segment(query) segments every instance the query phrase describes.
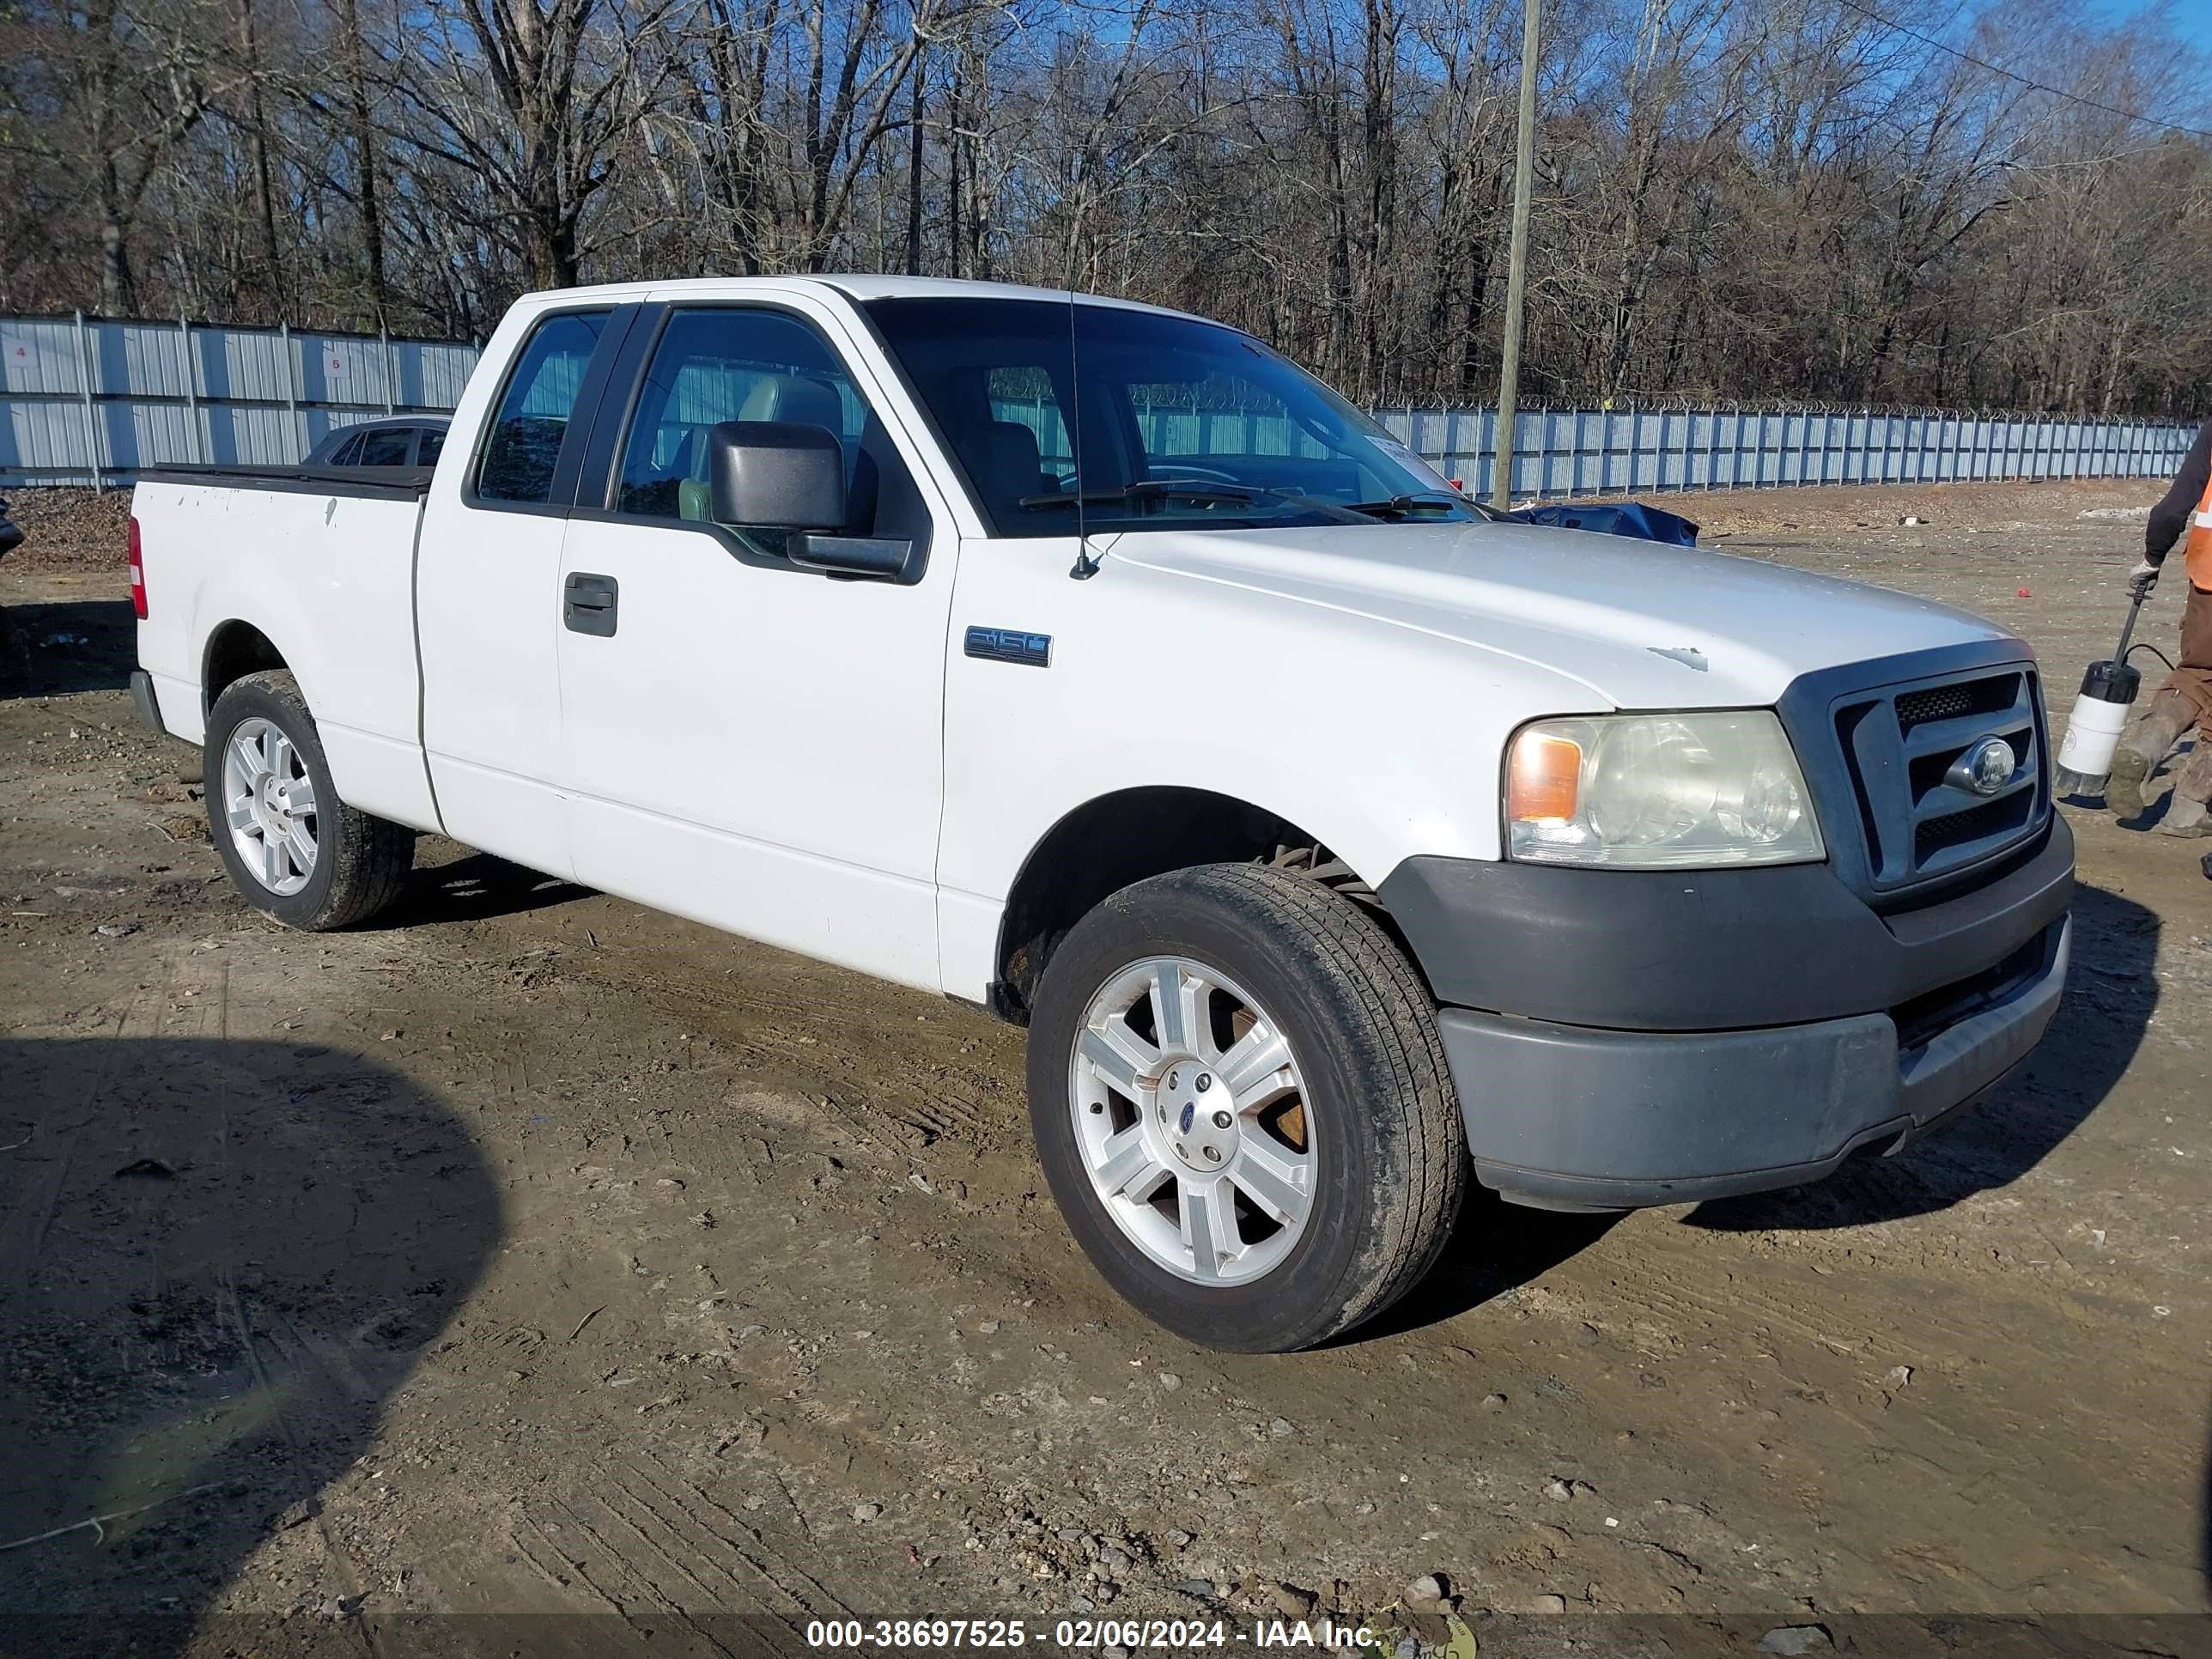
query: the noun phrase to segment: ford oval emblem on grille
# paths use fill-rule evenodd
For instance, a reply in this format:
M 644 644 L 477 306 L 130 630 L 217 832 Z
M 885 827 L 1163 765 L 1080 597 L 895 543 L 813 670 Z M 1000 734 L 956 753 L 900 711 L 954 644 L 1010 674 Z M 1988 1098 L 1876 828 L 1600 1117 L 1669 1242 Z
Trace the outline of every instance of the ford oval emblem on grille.
M 1970 745 L 1948 771 L 1947 782 L 1983 797 L 1994 796 L 2010 781 L 2018 766 L 2018 758 L 2010 744 L 2002 738 L 1985 736 Z

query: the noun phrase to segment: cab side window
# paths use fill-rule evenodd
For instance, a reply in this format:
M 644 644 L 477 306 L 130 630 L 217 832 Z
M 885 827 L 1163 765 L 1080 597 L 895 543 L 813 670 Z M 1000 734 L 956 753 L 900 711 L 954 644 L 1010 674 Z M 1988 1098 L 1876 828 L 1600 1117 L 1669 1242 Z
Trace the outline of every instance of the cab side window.
M 854 486 L 871 414 L 826 342 L 802 320 L 775 311 L 726 307 L 678 311 L 671 316 L 655 350 L 625 440 L 614 510 L 629 515 L 706 522 L 709 516 L 708 434 L 713 425 L 731 421 L 790 422 L 821 426 L 836 434 L 845 450 L 848 491 Z
M 528 339 L 510 374 L 478 460 L 476 494 L 490 501 L 544 503 L 550 501 L 555 469 L 585 375 L 610 314 L 603 310 L 550 315 L 540 321 Z

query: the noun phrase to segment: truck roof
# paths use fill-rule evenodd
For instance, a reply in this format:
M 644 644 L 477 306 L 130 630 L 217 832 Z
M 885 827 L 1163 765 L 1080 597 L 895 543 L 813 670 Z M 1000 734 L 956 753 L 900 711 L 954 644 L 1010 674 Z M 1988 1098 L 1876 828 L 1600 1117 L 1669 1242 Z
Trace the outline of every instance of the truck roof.
M 1069 290 L 981 280 L 858 273 L 735 277 L 707 276 L 665 277 L 654 281 L 537 291 L 521 296 L 517 304 L 535 306 L 555 300 L 641 300 L 653 293 L 679 288 L 690 295 L 726 292 L 733 295 L 803 288 L 830 291 L 858 302 L 892 298 L 921 297 L 1065 301 Z M 1079 303 L 1176 316 L 1194 317 L 1192 313 L 1103 295 L 1076 294 Z

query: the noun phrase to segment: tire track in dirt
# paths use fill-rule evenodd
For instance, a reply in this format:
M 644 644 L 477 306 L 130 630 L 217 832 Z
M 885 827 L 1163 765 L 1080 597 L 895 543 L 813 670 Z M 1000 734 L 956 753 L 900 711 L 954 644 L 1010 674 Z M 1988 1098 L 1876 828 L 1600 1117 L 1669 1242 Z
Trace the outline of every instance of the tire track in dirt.
M 538 1571 L 562 1584 L 570 1573 L 597 1603 L 643 1633 L 672 1617 L 714 1652 L 744 1656 L 805 1651 L 798 1630 L 811 1619 L 853 1617 L 855 1612 L 823 1583 L 836 1571 L 808 1549 L 751 1525 L 701 1488 L 658 1462 L 648 1449 L 628 1462 L 593 1462 L 556 1493 L 526 1501 L 520 1521 L 537 1537 L 534 1549 L 519 1529 L 515 1535 Z M 562 1563 L 556 1568 L 542 1558 L 548 1553 Z M 653 1608 L 649 1617 L 637 1615 L 640 1606 Z
M 827 1097 L 829 1109 L 852 1118 L 855 1079 L 866 1097 L 866 1112 L 900 1126 L 886 1133 L 852 1121 L 856 1139 L 898 1158 L 939 1139 L 1005 1135 L 1026 1126 L 1018 1096 L 1003 1113 L 985 1103 L 1006 1091 L 1000 1073 L 981 1066 L 929 1067 L 934 1077 L 926 1083 L 908 1070 L 871 1069 L 863 1054 L 880 1047 L 910 1048 L 915 1040 L 898 994 L 838 970 L 809 963 L 794 969 L 807 981 L 805 996 L 763 989 L 753 981 L 734 993 L 726 977 L 714 979 L 625 964 L 619 971 L 563 964 L 562 978 L 604 1000 L 640 1000 L 675 1024 L 710 1034 L 738 1054 L 771 1059 L 805 1094 Z M 951 1025 L 982 1021 L 938 1000 L 912 1000 L 940 1012 L 924 1019 Z M 732 941 L 732 951 L 761 950 Z
M 575 1511 L 556 1499 L 543 1499 L 539 1505 L 550 1513 L 541 1516 L 526 1508 L 512 1534 L 519 1553 L 551 1585 L 564 1591 L 583 1590 L 587 1608 L 596 1606 L 602 1618 L 620 1621 L 635 1636 L 659 1650 L 665 1647 L 672 1624 L 694 1639 L 677 1648 L 678 1653 L 711 1652 L 728 1659 L 750 1659 L 749 1654 L 724 1644 L 699 1625 L 619 1551 L 614 1549 Z M 587 1631 L 577 1645 L 587 1653 L 610 1650 L 604 1632 Z M 564 1519 L 549 1518 L 554 1511 Z
M 790 1621 L 855 1616 L 856 1611 L 825 1586 L 824 1580 L 838 1572 L 808 1546 L 775 1539 L 765 1529 L 750 1525 L 705 1491 L 655 1460 L 648 1449 L 623 1469 L 615 1471 L 610 1490 L 619 1491 L 697 1560 L 701 1570 L 718 1575 L 766 1613 Z
M 2052 1439 L 2045 1401 L 2002 1380 L 2039 1376 L 2100 1377 L 2097 1409 L 2145 1418 L 2191 1387 L 2185 1358 L 2071 1285 L 1979 1280 L 1950 1285 L 1919 1273 L 1863 1264 L 1847 1274 L 1784 1256 L 1717 1273 L 1709 1257 L 1730 1242 L 1650 1216 L 1636 1219 L 1547 1277 L 1537 1306 L 1583 1366 L 1577 1382 L 1595 1418 L 1635 1421 L 1650 1413 L 1639 1384 L 1657 1381 L 1675 1396 L 1667 1441 L 1644 1461 L 1606 1458 L 1600 1486 L 1670 1480 L 1684 1491 L 1714 1491 L 1731 1463 L 1760 1468 L 1774 1494 L 1765 1533 L 1770 1567 L 1790 1560 L 1773 1551 L 1774 1534 L 1808 1528 L 1794 1566 L 1814 1584 L 1841 1575 L 1863 1585 L 1920 1583 L 1933 1603 L 1963 1610 L 2012 1611 L 2056 1589 L 2119 1605 L 2190 1604 L 2197 1592 L 2179 1514 L 2165 1554 L 2084 1556 L 2076 1542 L 2000 1536 L 1990 1519 L 2052 1504 L 2091 1509 L 2116 1477 L 2155 1491 L 2165 1471 L 2154 1462 L 2116 1466 L 2109 1450 Z M 1851 1550 L 1841 1539 L 1880 1539 L 1876 1548 Z M 1899 1515 L 1899 1488 L 1913 1495 Z M 1452 1323 L 1480 1325 L 1479 1312 Z

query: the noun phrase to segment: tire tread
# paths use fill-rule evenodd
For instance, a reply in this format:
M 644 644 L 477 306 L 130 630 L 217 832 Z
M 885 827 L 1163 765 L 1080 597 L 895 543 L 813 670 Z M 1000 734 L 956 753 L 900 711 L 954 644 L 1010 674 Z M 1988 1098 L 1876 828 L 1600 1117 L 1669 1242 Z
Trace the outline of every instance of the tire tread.
M 1309 1344 L 1352 1329 L 1402 1297 L 1431 1271 L 1448 1243 L 1465 1198 L 1469 1173 L 1462 1120 L 1428 991 L 1399 946 L 1360 907 L 1316 881 L 1256 865 L 1199 866 L 1177 876 L 1233 893 L 1297 927 L 1345 990 L 1362 1006 L 1376 1036 L 1370 1059 L 1382 1066 L 1389 1092 L 1411 1106 L 1406 1118 L 1411 1165 L 1404 1185 L 1381 1182 L 1382 1224 L 1358 1293 Z

